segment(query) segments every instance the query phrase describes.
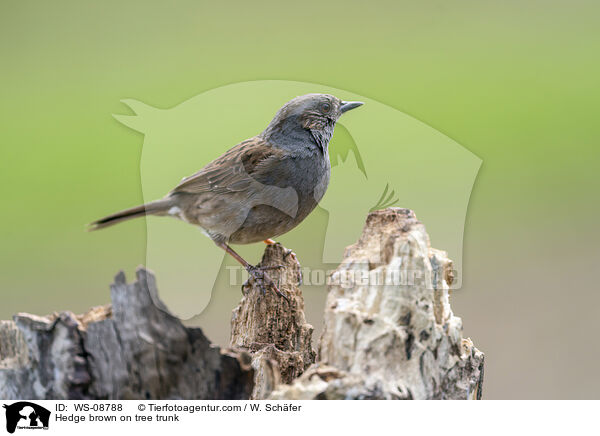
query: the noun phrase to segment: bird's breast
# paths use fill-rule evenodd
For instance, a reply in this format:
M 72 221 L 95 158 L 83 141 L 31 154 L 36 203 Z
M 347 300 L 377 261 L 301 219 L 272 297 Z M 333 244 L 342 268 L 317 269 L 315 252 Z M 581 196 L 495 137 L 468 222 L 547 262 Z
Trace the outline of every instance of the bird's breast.
M 324 156 L 321 155 L 310 158 L 299 158 L 293 159 L 293 163 L 288 180 L 291 186 L 297 193 L 301 203 L 306 203 L 307 207 L 314 202 L 313 208 L 322 199 L 329 183 L 330 175 L 330 165 L 328 155 Z

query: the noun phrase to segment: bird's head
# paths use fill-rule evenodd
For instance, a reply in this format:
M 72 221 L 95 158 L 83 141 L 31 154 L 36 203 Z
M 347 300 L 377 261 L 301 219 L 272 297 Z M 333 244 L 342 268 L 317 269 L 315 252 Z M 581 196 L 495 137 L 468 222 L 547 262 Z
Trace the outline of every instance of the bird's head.
M 278 112 L 262 134 L 265 139 L 274 144 L 286 148 L 293 148 L 301 144 L 312 143 L 322 151 L 325 150 L 333 134 L 335 124 L 342 114 L 363 104 L 357 101 L 347 102 L 329 94 L 307 94 L 293 99 L 286 103 Z

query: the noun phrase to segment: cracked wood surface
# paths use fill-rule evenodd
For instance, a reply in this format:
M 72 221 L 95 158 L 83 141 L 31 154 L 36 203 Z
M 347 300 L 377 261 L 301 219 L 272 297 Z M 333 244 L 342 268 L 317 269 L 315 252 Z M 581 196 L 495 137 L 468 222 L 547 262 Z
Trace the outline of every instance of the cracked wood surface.
M 307 369 L 304 374 L 290 385 L 280 385 L 270 396 L 276 399 L 480 399 L 482 394 L 484 356 L 469 339 L 462 337 L 462 320 L 453 314 L 450 306 L 448 282 L 452 280 L 452 263 L 443 251 L 432 249 L 425 228 L 409 209 L 389 208 L 370 213 L 359 241 L 346 249 L 344 260 L 331 276 L 324 317 L 324 331 L 319 342 L 319 355 L 316 364 Z
M 359 241 L 346 249 L 343 261 L 331 275 L 324 317 L 324 331 L 319 341 L 317 360 L 311 345 L 313 327 L 306 323 L 302 294 L 300 264 L 281 244 L 267 246 L 260 266 L 283 266 L 267 272 L 288 297 L 289 302 L 251 280 L 244 285 L 244 297 L 232 313 L 231 349 L 222 349 L 211 344 L 199 328 L 184 327 L 159 300 L 154 275 L 139 267 L 136 282 L 127 284 L 123 273 L 118 274 L 111 286 L 112 305 L 96 307 L 81 316 L 67 311 L 46 316 L 16 314 L 13 321 L 0 321 L 0 398 L 11 399 L 234 399 L 260 398 L 283 399 L 480 399 L 482 394 L 484 355 L 462 333 L 462 320 L 453 314 L 449 302 L 449 285 L 453 277 L 452 264 L 445 252 L 431 248 L 425 228 L 408 209 L 390 208 L 370 213 Z
M 249 352 L 252 356 L 252 365 L 255 370 L 255 386 L 252 398 L 265 398 L 278 383 L 290 383 L 302 373 L 316 358 L 311 342 L 313 327 L 305 321 L 304 302 L 300 288 L 301 280 L 301 268 L 296 256 L 280 244 L 267 245 L 259 267 L 281 267 L 268 269 L 268 274 L 288 298 L 287 300 L 250 279 L 243 287 L 244 295 L 238 306 L 234 309 L 232 314 L 230 347 Z
M 174 318 L 158 298 L 154 275 L 142 268 L 138 268 L 136 282 L 127 285 L 123 272 L 117 275 L 111 289 L 112 305 L 97 307 L 82 315 L 64 312 L 43 317 L 27 314 L 17 314 L 12 321 L 0 322 L 0 397 L 7 399 L 247 399 L 253 387 L 253 373 L 248 355 L 213 346 L 199 328 L 185 328 L 178 318 Z

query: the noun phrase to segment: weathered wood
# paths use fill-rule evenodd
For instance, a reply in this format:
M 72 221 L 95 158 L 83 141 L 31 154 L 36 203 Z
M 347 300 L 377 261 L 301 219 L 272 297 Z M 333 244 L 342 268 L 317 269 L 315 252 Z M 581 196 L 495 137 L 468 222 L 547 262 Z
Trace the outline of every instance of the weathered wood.
M 43 317 L 20 313 L 11 321 L 0 322 L 0 398 L 11 399 L 23 398 L 36 399 L 247 399 L 253 388 L 253 371 L 250 366 L 250 357 L 244 353 L 222 350 L 210 343 L 199 328 L 185 328 L 179 320 L 171 315 L 158 297 L 154 276 L 141 267 L 137 272 L 137 281 L 127 285 L 124 273 L 118 274 L 111 288 L 112 305 L 94 308 L 84 315 L 76 315 L 68 311 Z
M 343 262 L 331 275 L 317 362 L 311 344 L 313 328 L 305 321 L 300 266 L 294 255 L 279 244 L 267 246 L 260 266 L 275 267 L 267 272 L 288 297 L 289 301 L 251 280 L 245 284 L 243 298 L 232 314 L 231 350 L 224 350 L 211 344 L 199 328 L 187 328 L 171 314 L 158 297 L 154 276 L 143 268 L 138 269 L 136 282 L 128 284 L 121 272 L 111 287 L 112 305 L 96 307 L 82 315 L 64 312 L 43 317 L 20 313 L 11 321 L 0 321 L 0 398 L 12 399 L 235 399 L 258 398 L 291 399 L 480 399 L 482 394 L 484 355 L 462 336 L 462 321 L 451 312 L 448 284 L 452 281 L 452 263 L 442 251 L 432 249 L 424 227 L 408 209 L 391 208 L 369 214 L 361 238 L 346 250 Z
M 279 244 L 267 246 L 259 267 L 273 267 L 266 272 L 288 298 L 287 300 L 278 295 L 272 289 L 266 289 L 251 279 L 244 285 L 244 296 L 238 306 L 232 312 L 230 347 L 246 351 L 252 354 L 252 365 L 255 370 L 255 387 L 252 398 L 265 398 L 273 389 L 277 383 L 290 383 L 302 373 L 316 359 L 311 343 L 313 327 L 305 321 L 304 302 L 300 288 L 301 278 L 301 269 L 295 255 Z
M 480 399 L 482 392 L 484 355 L 467 339 L 462 338 L 462 320 L 453 315 L 449 302 L 448 282 L 452 280 L 452 263 L 442 251 L 431 249 L 429 239 L 424 227 L 410 210 L 394 208 L 369 213 L 360 241 L 347 248 L 343 262 L 331 276 L 325 312 L 324 332 L 320 340 L 318 363 L 310 368 L 291 385 L 280 385 L 270 398 L 288 399 Z

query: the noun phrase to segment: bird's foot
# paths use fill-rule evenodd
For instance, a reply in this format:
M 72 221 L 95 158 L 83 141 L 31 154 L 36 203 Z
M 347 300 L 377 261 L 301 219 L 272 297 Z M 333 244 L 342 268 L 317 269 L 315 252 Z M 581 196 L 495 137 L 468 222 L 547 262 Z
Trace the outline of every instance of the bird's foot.
M 263 295 L 265 294 L 265 289 L 268 288 L 272 289 L 274 292 L 283 298 L 289 303 L 289 299 L 277 286 L 274 282 L 264 270 L 283 268 L 283 265 L 268 266 L 260 267 L 252 266 L 250 265 L 247 269 L 248 273 L 253 279 L 261 288 Z

